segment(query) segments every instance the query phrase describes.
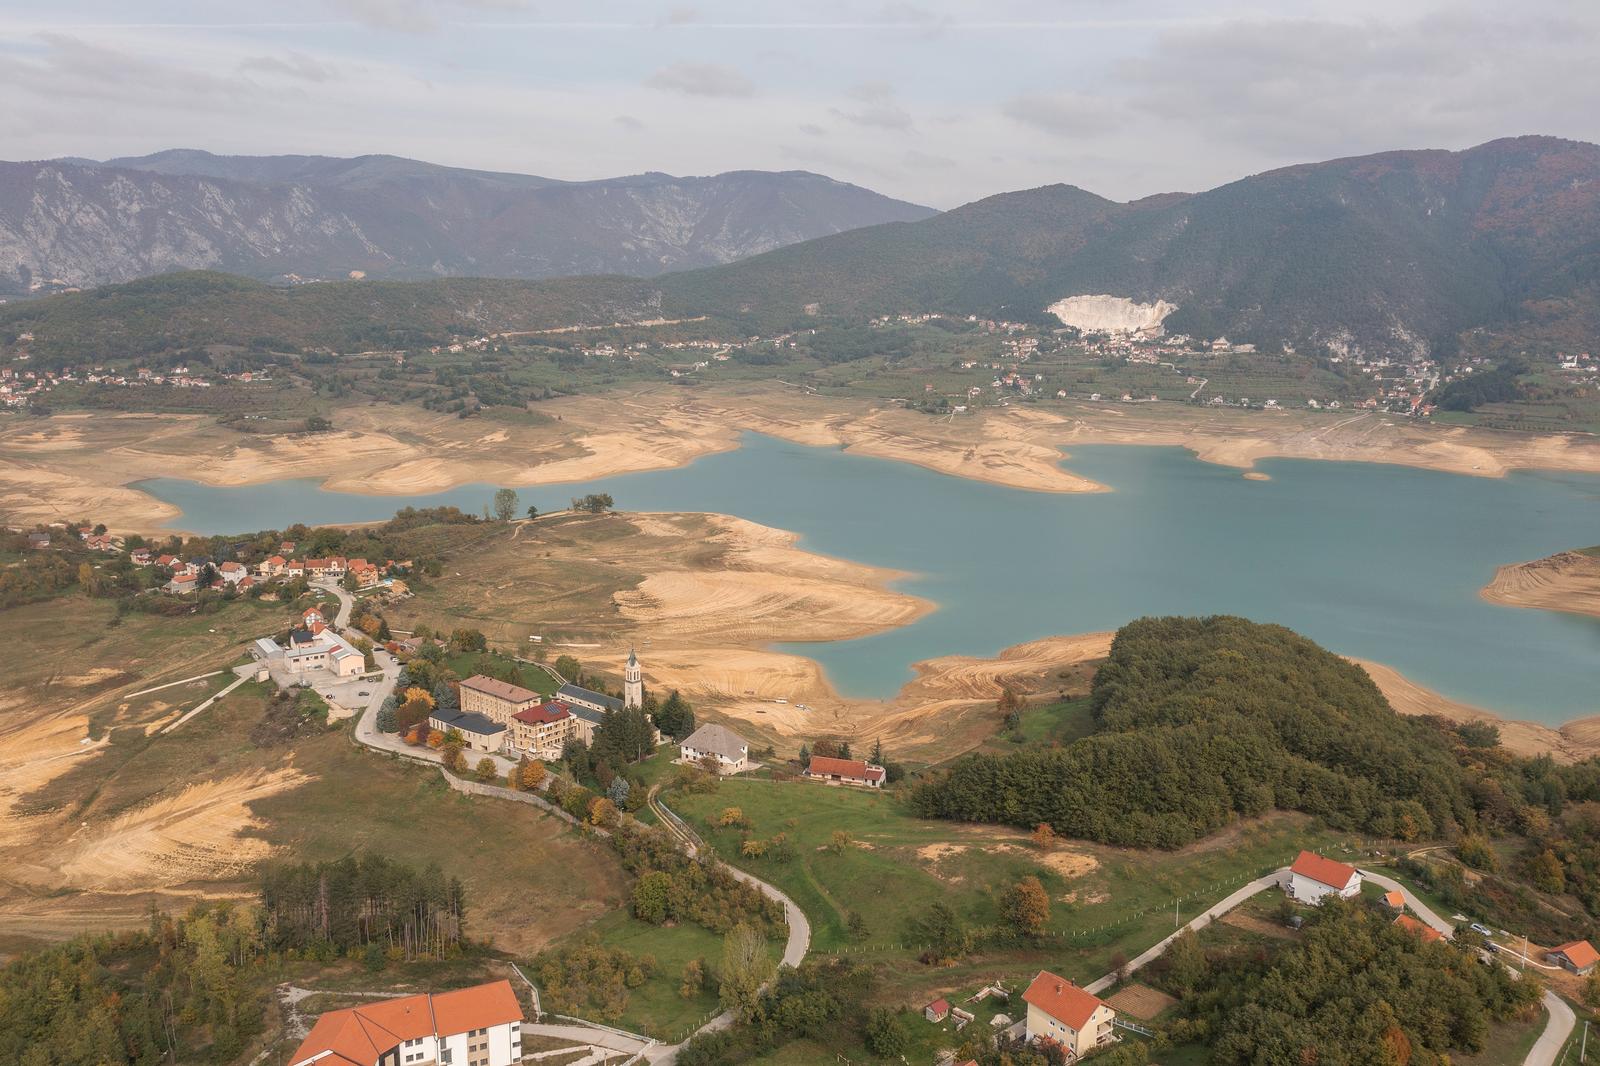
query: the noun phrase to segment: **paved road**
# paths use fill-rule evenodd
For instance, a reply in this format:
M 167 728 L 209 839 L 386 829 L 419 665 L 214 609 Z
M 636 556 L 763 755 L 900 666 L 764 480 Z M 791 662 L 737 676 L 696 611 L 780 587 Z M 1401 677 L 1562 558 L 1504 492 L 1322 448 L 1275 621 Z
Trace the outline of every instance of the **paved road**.
M 1546 989 L 1542 997 L 1542 1002 L 1549 1015 L 1549 1022 L 1523 1062 L 1523 1066 L 1552 1066 L 1573 1030 L 1576 1020 L 1572 1008 L 1551 990 Z M 1430 909 L 1403 885 L 1391 878 L 1362 869 L 1361 876 L 1386 888 L 1402 894 L 1408 906 L 1424 922 L 1448 936 L 1454 935 L 1454 926 Z
M 720 864 L 738 880 L 756 887 L 765 895 L 783 904 L 789 934 L 780 964 L 798 967 L 808 953 L 811 936 L 809 921 L 802 910 L 785 894 L 772 885 L 726 863 Z M 682 826 L 679 819 L 658 798 L 659 785 L 652 787 L 646 800 L 662 824 L 692 856 L 697 853 L 698 843 L 694 836 Z M 658 1045 L 645 1051 L 643 1056 L 650 1062 L 664 1066 L 673 1063 L 682 1044 L 674 1045 Z M 723 1012 L 699 1028 L 695 1034 L 723 1029 L 733 1024 L 735 1017 L 732 1012 Z
M 354 604 L 354 597 L 341 586 L 333 582 L 319 581 L 310 583 L 312 587 L 333 594 L 339 599 L 340 607 L 333 624 L 338 628 L 342 629 L 348 625 Z
M 1260 892 L 1278 885 L 1287 874 L 1287 866 L 1256 879 L 1237 890 L 1149 949 L 1132 959 L 1126 966 L 1126 972 L 1132 974 L 1160 956 L 1182 932 L 1189 930 L 1198 931 Z M 1089 992 L 1097 995 L 1117 982 L 1118 974 L 1114 971 L 1083 987 Z

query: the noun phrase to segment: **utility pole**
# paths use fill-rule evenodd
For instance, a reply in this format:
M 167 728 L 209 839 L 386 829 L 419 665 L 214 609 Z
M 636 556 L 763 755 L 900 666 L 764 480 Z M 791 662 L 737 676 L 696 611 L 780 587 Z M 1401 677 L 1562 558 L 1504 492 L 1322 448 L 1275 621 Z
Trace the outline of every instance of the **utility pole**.
M 1175 899 L 1174 908 L 1174 925 L 1175 931 L 1179 926 L 1179 905 L 1180 901 Z
M 1587 1033 L 1589 1029 L 1590 1022 L 1586 1019 L 1584 1024 L 1584 1028 L 1580 1048 L 1580 1064 L 1586 1061 L 1586 1047 Z

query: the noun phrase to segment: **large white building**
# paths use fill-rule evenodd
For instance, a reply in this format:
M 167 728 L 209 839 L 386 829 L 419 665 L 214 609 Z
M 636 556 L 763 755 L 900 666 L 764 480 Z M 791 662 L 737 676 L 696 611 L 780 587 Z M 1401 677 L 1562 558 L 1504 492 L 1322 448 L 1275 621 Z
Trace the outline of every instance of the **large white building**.
M 359 676 L 365 668 L 365 655 L 342 636 L 327 626 L 320 612 L 311 607 L 303 615 L 303 627 L 290 632 L 288 647 L 283 647 L 267 637 L 255 641 L 251 653 L 269 667 L 277 667 L 291 674 L 299 675 L 325 670 L 339 679 Z
M 1317 904 L 1330 895 L 1349 899 L 1359 894 L 1362 882 L 1359 872 L 1349 865 L 1303 850 L 1291 866 L 1288 880 L 1284 887 L 1289 896 L 1302 903 Z
M 382 1000 L 324 1013 L 289 1060 L 289 1066 L 512 1066 L 522 1061 L 521 1031 L 522 1011 L 510 983 L 504 980 L 450 992 Z
M 697 763 L 708 757 L 717 761 L 719 773 L 736 774 L 748 768 L 748 743 L 735 732 L 719 724 L 710 723 L 701 726 L 680 743 L 680 759 L 685 762 Z

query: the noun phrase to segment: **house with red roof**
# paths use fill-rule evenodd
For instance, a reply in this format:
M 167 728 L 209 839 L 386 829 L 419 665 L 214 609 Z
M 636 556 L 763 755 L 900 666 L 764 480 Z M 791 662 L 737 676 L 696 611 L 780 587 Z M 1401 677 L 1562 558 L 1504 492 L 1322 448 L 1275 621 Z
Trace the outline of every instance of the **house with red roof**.
M 503 980 L 444 993 L 416 995 L 382 1000 L 324 1013 L 289 1059 L 289 1066 L 430 1066 L 447 1062 L 453 1066 L 511 1066 L 522 1061 L 521 1031 L 523 1013 L 509 982 Z
M 1577 940 L 1552 949 L 1547 954 L 1548 961 L 1581 976 L 1589 974 L 1600 961 L 1600 953 L 1586 940 Z
M 268 557 L 258 564 L 258 573 L 263 577 L 273 577 L 281 575 L 285 572 L 287 561 L 282 555 L 275 554 Z
M 1393 912 L 1399 913 L 1404 911 L 1405 907 L 1404 895 L 1397 891 L 1387 891 L 1382 898 L 1383 905 Z
M 1028 1009 L 1025 1024 L 1027 1039 L 1031 1042 L 1048 1040 L 1061 1046 L 1068 1053 L 1069 1061 L 1115 1040 L 1114 1029 L 1115 1011 L 1107 1003 L 1064 978 L 1047 971 L 1040 971 L 1022 995 Z
M 1360 893 L 1361 877 L 1358 871 L 1345 864 L 1303 849 L 1290 868 L 1289 877 L 1284 886 L 1287 894 L 1299 902 L 1316 905 L 1330 895 L 1348 899 Z
M 926 1020 L 936 1023 L 944 1021 L 949 1016 L 951 1008 L 947 998 L 938 998 L 925 1006 L 923 1014 Z
M 856 785 L 880 789 L 886 778 L 885 768 L 864 761 L 817 756 L 812 756 L 803 776 L 832 783 Z

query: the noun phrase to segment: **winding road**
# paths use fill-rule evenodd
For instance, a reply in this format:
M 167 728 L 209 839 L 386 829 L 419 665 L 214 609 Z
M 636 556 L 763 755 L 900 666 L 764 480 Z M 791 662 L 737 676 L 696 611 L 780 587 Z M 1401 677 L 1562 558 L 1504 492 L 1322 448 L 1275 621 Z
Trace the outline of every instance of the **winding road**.
M 1262 891 L 1280 885 L 1288 876 L 1288 867 L 1282 867 L 1243 886 L 1128 963 L 1124 972 L 1130 975 L 1161 956 L 1178 936 L 1186 930 L 1200 930 Z M 1576 1019 L 1572 1008 L 1552 991 L 1545 989 L 1541 1002 L 1549 1015 L 1549 1022 L 1523 1061 L 1523 1066 L 1554 1066 L 1557 1057 L 1573 1031 Z M 1409 909 L 1423 922 L 1449 937 L 1455 933 L 1455 926 L 1435 912 L 1404 885 L 1390 877 L 1367 870 L 1358 870 L 1362 877 L 1386 889 L 1400 893 Z M 1097 995 L 1116 983 L 1119 975 L 1114 971 L 1084 986 L 1087 991 Z

